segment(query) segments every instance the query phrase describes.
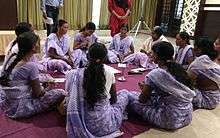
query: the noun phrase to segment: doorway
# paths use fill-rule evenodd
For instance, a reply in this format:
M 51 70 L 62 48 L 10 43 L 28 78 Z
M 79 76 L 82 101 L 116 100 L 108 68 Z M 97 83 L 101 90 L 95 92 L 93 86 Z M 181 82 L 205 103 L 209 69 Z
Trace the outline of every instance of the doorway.
M 0 26 L 0 30 L 14 30 L 17 23 L 18 23 L 17 14 L 17 4 L 16 0 L 0 0 L 0 5 L 1 13 L 2 13 L 4 14 L 0 14 L 0 20 L 1 18 Z

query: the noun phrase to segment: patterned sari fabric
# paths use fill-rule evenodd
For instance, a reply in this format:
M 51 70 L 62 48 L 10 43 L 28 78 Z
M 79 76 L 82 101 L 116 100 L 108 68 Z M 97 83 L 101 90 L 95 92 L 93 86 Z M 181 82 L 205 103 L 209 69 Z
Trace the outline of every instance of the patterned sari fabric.
M 88 48 L 84 49 L 79 49 L 73 50 L 72 56 L 74 65 L 75 67 L 84 66 L 86 65 L 88 61 L 87 58 Z M 90 45 L 96 42 L 97 42 L 98 38 L 94 33 L 90 36 L 84 37 L 80 32 L 76 34 L 74 38 L 74 41 L 81 43 L 88 42 L 89 44 Z
M 157 65 L 153 63 L 151 59 L 149 58 L 147 54 L 140 52 L 135 53 L 131 54 L 125 58 L 123 62 L 126 63 L 132 64 L 146 68 L 151 69 L 156 68 L 157 66 Z M 149 38 L 145 41 L 143 46 L 142 49 L 148 52 L 152 51 L 151 50 L 151 47 L 155 44 L 162 41 L 168 42 L 168 41 L 165 36 L 162 35 L 158 40 L 154 41 L 153 40 L 152 38 Z
M 184 69 L 187 69 L 189 65 L 189 63 L 187 63 L 187 60 L 192 57 L 194 57 L 192 49 L 193 49 L 193 46 L 189 45 L 187 45 L 187 46 L 183 48 L 179 48 L 179 49 L 176 55 L 176 62 L 182 65 Z
M 64 35 L 62 38 L 58 39 L 56 34 L 54 33 L 53 33 L 49 35 L 46 41 L 44 49 L 44 56 L 42 61 L 41 61 L 44 66 L 49 70 L 53 70 L 51 71 L 57 70 L 61 72 L 72 69 L 71 68 L 71 66 L 64 61 L 59 59 L 52 59 L 52 58 L 48 56 L 48 51 L 50 48 L 54 48 L 56 51 L 57 55 L 61 56 L 67 59 L 72 57 L 68 57 L 69 45 L 69 37 L 68 35 Z
M 48 90 L 45 94 L 45 95 L 39 98 L 32 98 L 31 88 L 26 84 L 23 82 L 13 82 L 13 84 L 17 84 L 16 86 L 6 87 L 2 87 L 2 92 L 4 92 L 5 93 L 1 95 L 5 95 L 4 99 L 2 96 L 2 101 L 3 99 L 1 106 L 5 106 L 3 107 L 2 107 L 5 111 L 6 115 L 11 118 L 18 118 L 29 117 L 38 113 L 43 112 L 47 110 L 53 106 L 51 105 L 55 105 L 58 100 L 64 95 L 64 91 L 61 89 Z
M 33 62 L 28 62 L 21 66 L 19 66 L 14 68 L 10 76 L 11 80 L 9 83 L 9 86 L 5 87 L 6 86 L 1 86 L 0 93 L 0 97 L 1 97 L 0 101 L 1 107 L 5 112 L 8 117 L 12 118 L 16 118 L 29 117 L 36 114 L 47 110 L 52 106 L 56 104 L 64 95 L 65 94 L 64 90 L 60 89 L 44 89 L 45 93 L 42 97 L 34 98 L 33 96 L 32 89 L 30 85 L 30 81 L 33 80 L 39 79 L 39 71 L 37 65 Z
M 16 53 L 17 55 L 19 48 L 18 50 L 18 46 L 17 43 L 13 45 L 14 40 L 11 42 L 10 42 L 7 48 L 7 53 L 6 53 L 4 61 L 2 67 L 4 68 L 2 68 L 3 70 L 2 71 L 8 68 L 9 65 L 15 60 L 16 56 Z M 31 61 L 36 63 L 36 66 L 37 64 L 39 70 L 41 71 L 45 71 L 46 70 L 44 66 L 41 64 L 40 63 L 38 60 L 38 57 L 37 59 L 36 54 L 35 54 L 31 57 Z
M 133 38 L 129 36 L 125 37 L 126 38 L 121 39 L 120 34 L 118 34 L 114 36 L 112 41 L 108 50 L 108 58 L 111 63 L 118 63 L 120 61 L 118 57 L 118 55 L 123 56 L 128 53 L 129 53 L 130 49 L 130 47 L 133 43 Z
M 183 127 L 187 125 L 191 122 L 192 118 L 192 114 L 193 110 L 192 105 L 192 100 L 195 95 L 195 92 L 181 83 L 176 80 L 172 75 L 163 69 L 159 68 L 153 70 L 147 75 L 145 80 L 145 84 L 149 85 L 153 90 L 149 98 L 146 103 L 140 103 L 139 101 L 139 97 L 140 93 L 135 93 L 137 92 L 130 93 L 129 97 L 130 105 L 131 110 L 137 113 L 143 117 L 143 119 L 144 119 L 157 127 L 167 129 L 177 129 Z
M 69 97 L 66 99 L 68 104 L 67 109 L 67 133 L 68 137 L 83 137 L 87 138 L 100 137 L 116 137 L 120 135 L 121 135 L 119 129 L 121 125 L 123 117 L 123 113 L 128 103 L 128 99 L 127 90 L 122 90 L 118 92 L 118 99 L 116 103 L 110 106 L 110 102 L 109 100 L 105 95 L 102 100 L 98 101 L 95 105 L 93 110 L 90 108 L 88 108 L 88 105 L 84 98 L 84 92 L 82 87 L 83 81 L 83 79 L 84 69 L 77 69 L 79 70 L 74 70 L 69 73 L 66 77 L 67 78 L 66 85 L 66 91 L 69 92 Z
M 197 108 L 201 108 L 212 109 L 216 107 L 219 104 L 220 100 L 220 65 L 219 65 L 211 60 L 207 55 L 203 55 L 199 57 L 198 57 L 193 61 L 189 67 L 188 71 L 192 71 L 194 73 L 198 76 L 204 77 L 209 79 L 216 83 L 218 87 L 218 90 L 208 91 L 196 90 L 196 96 L 193 100 L 193 105 Z

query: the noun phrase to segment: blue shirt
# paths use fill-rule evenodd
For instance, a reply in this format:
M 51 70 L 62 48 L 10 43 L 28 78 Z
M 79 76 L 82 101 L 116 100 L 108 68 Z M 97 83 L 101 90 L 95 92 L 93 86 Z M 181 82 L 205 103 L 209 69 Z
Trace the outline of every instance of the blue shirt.
M 46 12 L 46 5 L 52 6 L 56 7 L 63 6 L 63 0 L 41 0 L 41 10 L 44 12 Z

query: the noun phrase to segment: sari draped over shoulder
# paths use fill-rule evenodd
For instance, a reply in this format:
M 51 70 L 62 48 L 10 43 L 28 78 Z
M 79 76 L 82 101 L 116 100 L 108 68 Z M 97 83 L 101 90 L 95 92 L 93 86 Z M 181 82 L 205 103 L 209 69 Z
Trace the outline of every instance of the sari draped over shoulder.
M 196 74 L 200 76 L 203 76 L 215 82 L 218 87 L 218 90 L 212 90 L 214 91 L 209 90 L 209 91 L 196 90 L 196 96 L 193 101 L 193 105 L 198 108 L 203 108 L 212 109 L 216 107 L 219 104 L 220 100 L 220 65 L 211 60 L 207 55 L 203 55 L 201 56 L 196 58 L 190 65 L 188 69 L 188 71 L 191 71 Z
M 117 55 L 123 55 L 127 54 L 130 50 L 130 47 L 133 43 L 133 38 L 129 36 L 125 37 L 126 38 L 121 39 L 120 34 L 118 34 L 114 36 L 112 41 L 108 50 L 108 58 L 111 63 L 118 63 L 119 61 L 119 59 Z
M 57 55 L 61 56 L 67 59 L 72 57 L 68 57 L 67 54 L 69 50 L 69 39 L 70 39 L 68 35 L 64 35 L 62 38 L 58 39 L 57 35 L 55 33 L 51 33 L 47 38 L 45 43 L 43 60 L 41 62 L 48 70 L 52 70 L 65 71 L 71 69 L 71 66 L 64 61 L 59 59 L 51 59 L 53 58 L 49 57 L 48 52 L 50 48 L 54 48 L 56 51 Z
M 109 99 L 105 98 L 104 98 L 96 103 L 94 109 L 95 110 L 90 110 L 87 105 L 87 103 L 84 98 L 86 98 L 85 97 L 82 86 L 83 83 L 84 69 L 78 69 L 70 72 L 66 76 L 66 91 L 69 92 L 69 96 L 67 101 L 68 105 L 67 106 L 67 133 L 68 137 L 82 137 L 86 138 L 105 137 L 116 137 L 121 135 L 119 128 L 122 122 L 122 114 L 125 109 L 125 108 L 128 103 L 127 91 L 126 90 L 122 90 L 119 94 L 118 98 L 118 102 L 112 105 L 110 105 Z
M 179 82 L 169 73 L 165 70 L 160 68 L 152 70 L 146 77 L 145 82 L 145 83 L 150 86 L 153 90 L 149 98 L 146 103 L 140 103 L 139 100 L 139 93 L 132 93 L 130 94 L 131 106 L 132 110 L 140 115 L 146 120 L 156 126 L 161 128 L 168 129 L 177 129 L 183 127 L 187 125 L 191 122 L 192 118 L 192 110 L 193 112 L 192 103 L 193 97 L 195 96 L 195 92 L 183 84 Z
M 187 45 L 187 46 L 183 48 L 179 48 L 179 49 L 176 56 L 176 62 L 180 64 L 186 69 L 188 68 L 189 64 L 187 63 L 187 59 L 191 57 L 193 57 L 193 51 L 192 53 L 193 46 L 191 45 Z
M 75 49 L 77 50 L 73 50 L 72 56 L 73 60 L 73 63 L 75 67 L 84 66 L 86 66 L 88 61 L 87 58 L 88 49 Z M 74 37 L 74 41 L 81 43 L 88 42 L 89 44 L 90 45 L 96 42 L 97 42 L 98 38 L 96 34 L 94 33 L 89 36 L 86 37 L 81 34 L 81 32 L 78 32 Z
M 132 64 L 143 67 L 149 69 L 153 69 L 157 67 L 157 65 L 153 63 L 146 53 L 138 52 L 134 53 L 129 55 L 130 56 L 125 57 L 125 58 L 123 62 L 126 63 Z M 163 42 L 169 42 L 166 37 L 162 35 L 158 40 L 155 41 L 154 42 L 152 38 L 148 38 L 144 43 L 142 49 L 146 51 L 146 52 L 150 52 L 153 45 L 159 42 L 165 41 Z

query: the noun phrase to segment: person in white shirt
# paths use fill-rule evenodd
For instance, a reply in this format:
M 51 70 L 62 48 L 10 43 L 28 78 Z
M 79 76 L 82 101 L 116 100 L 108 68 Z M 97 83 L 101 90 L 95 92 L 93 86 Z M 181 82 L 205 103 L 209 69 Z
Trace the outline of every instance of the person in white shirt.
M 123 62 L 126 63 L 132 63 L 139 66 L 147 68 L 154 68 L 156 67 L 152 60 L 150 56 L 151 47 L 155 44 L 162 41 L 169 42 L 165 36 L 162 34 L 164 33 L 161 27 L 160 26 L 156 26 L 155 28 L 154 26 L 152 33 L 151 32 L 151 37 L 147 39 L 144 43 L 143 47 L 142 48 L 139 52 L 132 54 L 125 58 Z

